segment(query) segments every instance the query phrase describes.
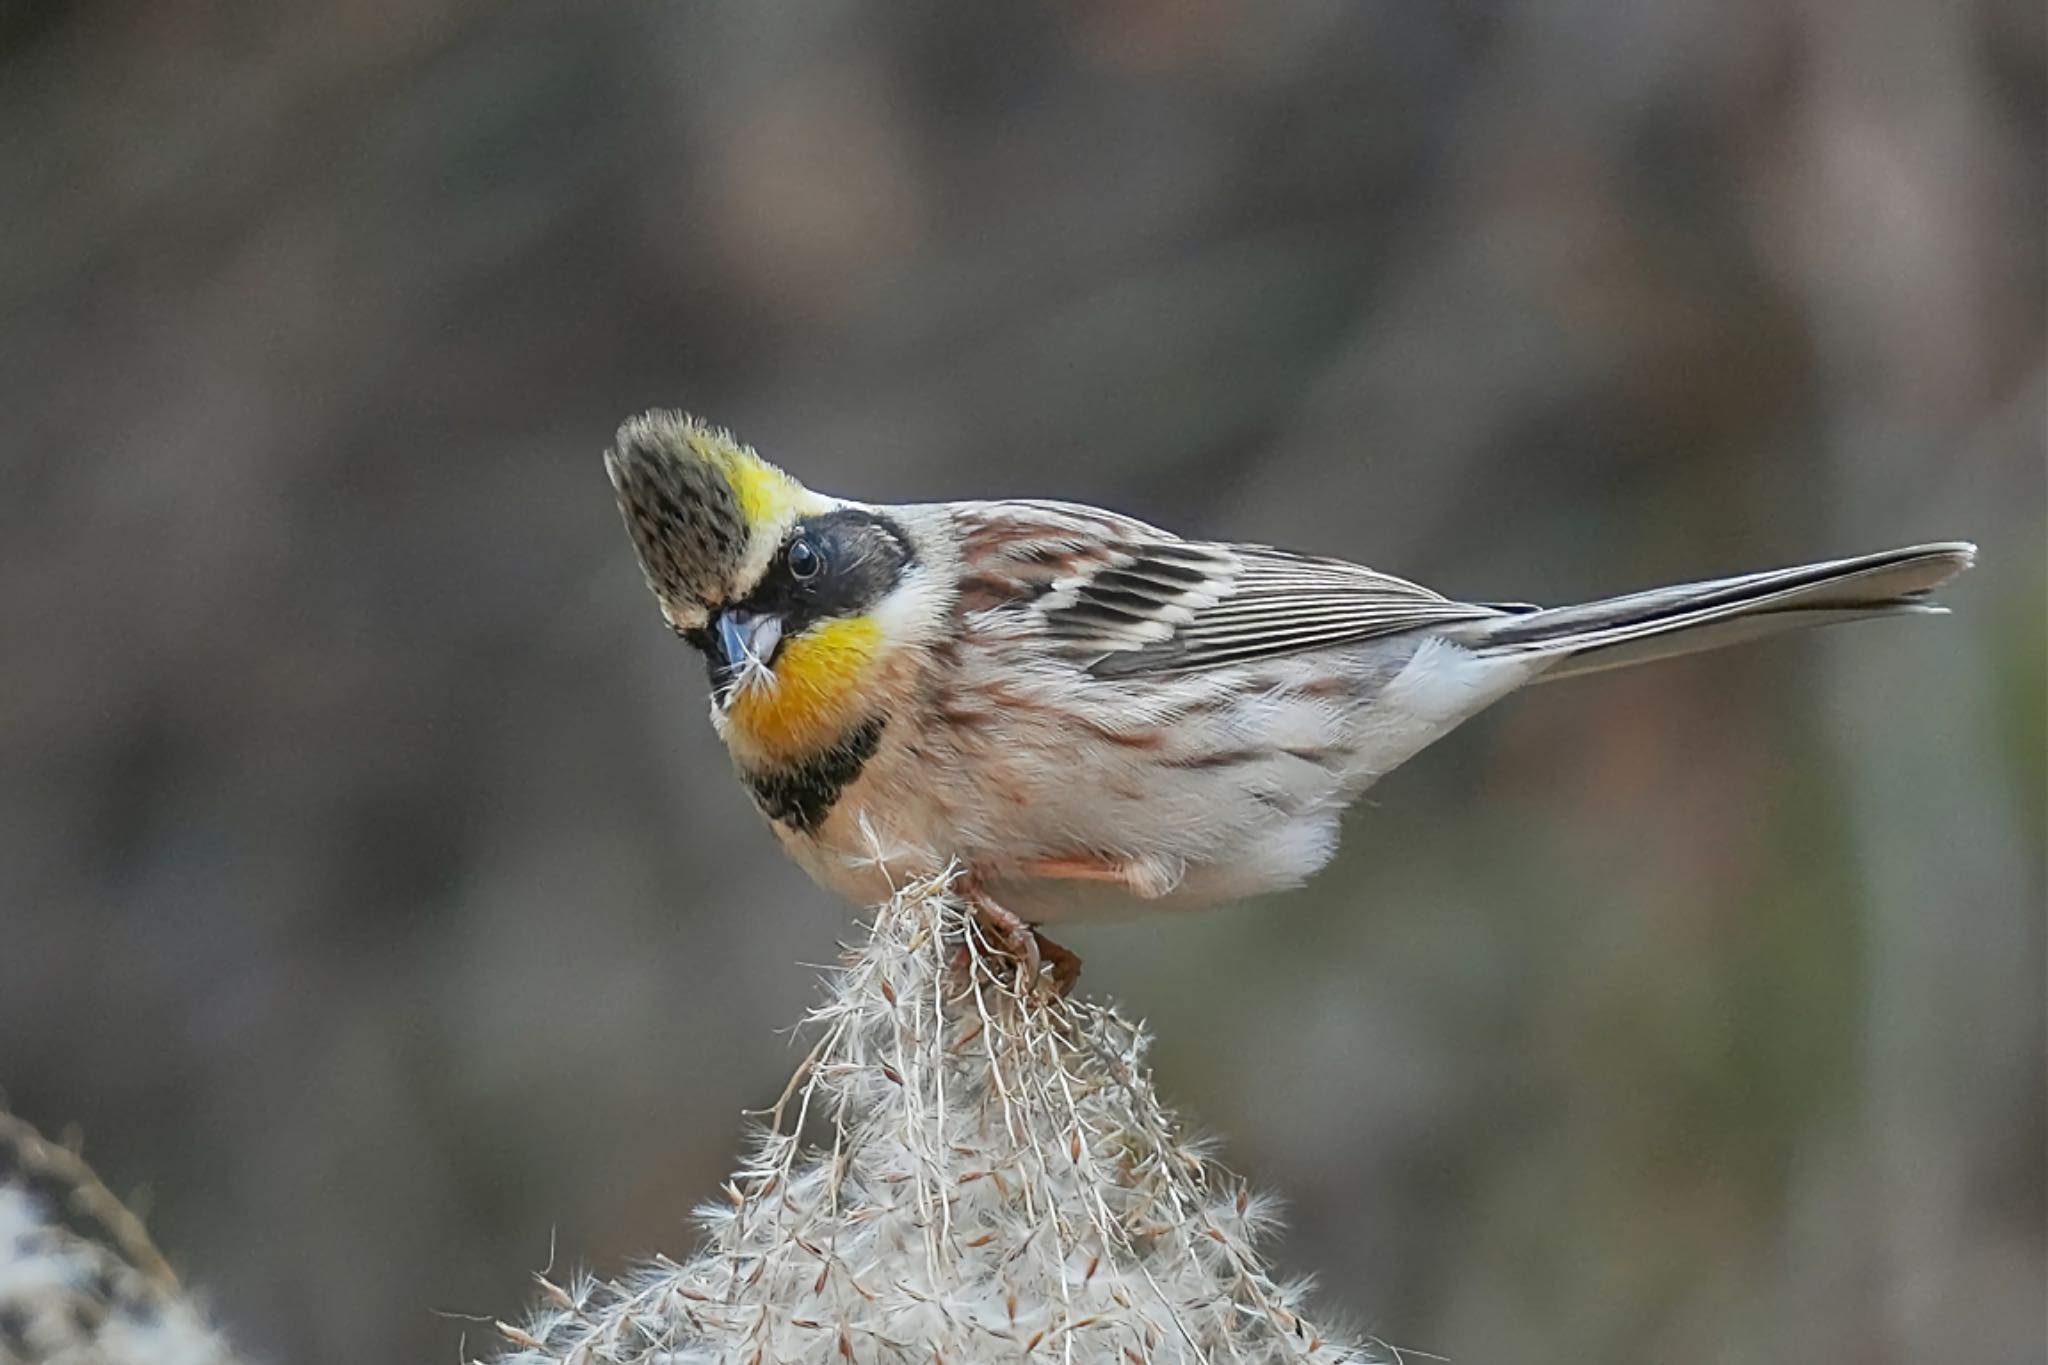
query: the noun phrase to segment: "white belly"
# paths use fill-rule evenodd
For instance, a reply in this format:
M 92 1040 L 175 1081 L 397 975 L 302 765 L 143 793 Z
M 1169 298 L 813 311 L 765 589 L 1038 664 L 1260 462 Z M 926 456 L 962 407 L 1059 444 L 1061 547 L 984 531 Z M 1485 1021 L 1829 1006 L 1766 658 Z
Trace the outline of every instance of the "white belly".
M 1465 719 L 1540 672 L 1546 661 L 1480 656 L 1438 637 L 1375 642 L 1346 656 L 1341 665 L 1359 681 L 1355 694 L 1339 697 L 1306 686 L 1330 678 L 1336 659 L 1284 659 L 1176 679 L 1175 713 L 1150 730 L 1131 730 L 1121 742 L 1103 737 L 1104 716 L 1128 724 L 1133 699 L 1111 689 L 1138 688 L 1157 702 L 1153 680 L 1067 682 L 1064 694 L 1009 708 L 992 724 L 968 732 L 893 724 L 876 754 L 812 833 L 776 828 L 793 855 L 821 884 L 860 904 L 874 904 L 902 885 L 954 868 L 973 872 L 996 901 L 1033 922 L 1104 918 L 1206 905 L 1300 884 L 1334 855 L 1342 811 L 1370 784 Z M 1085 860 L 1130 871 L 1122 885 L 1101 874 L 1045 876 L 1036 867 Z

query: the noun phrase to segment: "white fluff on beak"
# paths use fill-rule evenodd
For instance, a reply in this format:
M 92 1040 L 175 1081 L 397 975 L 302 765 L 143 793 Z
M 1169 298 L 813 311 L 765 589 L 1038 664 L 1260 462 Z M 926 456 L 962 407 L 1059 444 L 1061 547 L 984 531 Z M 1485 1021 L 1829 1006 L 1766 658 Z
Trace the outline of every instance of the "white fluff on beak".
M 783 619 L 777 614 L 728 611 L 717 618 L 718 643 L 729 681 L 717 694 L 722 709 L 743 689 L 773 686 L 774 678 L 771 664 L 783 635 Z

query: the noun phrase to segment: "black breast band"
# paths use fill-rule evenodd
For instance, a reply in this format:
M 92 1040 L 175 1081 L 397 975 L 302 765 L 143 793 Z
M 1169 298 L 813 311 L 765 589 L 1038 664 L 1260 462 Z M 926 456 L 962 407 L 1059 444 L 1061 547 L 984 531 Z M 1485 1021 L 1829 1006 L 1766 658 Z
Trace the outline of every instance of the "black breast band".
M 884 714 L 866 720 L 838 743 L 804 760 L 771 769 L 744 768 L 741 773 L 758 807 L 772 820 L 807 834 L 817 831 L 845 787 L 854 781 L 877 749 L 888 719 Z

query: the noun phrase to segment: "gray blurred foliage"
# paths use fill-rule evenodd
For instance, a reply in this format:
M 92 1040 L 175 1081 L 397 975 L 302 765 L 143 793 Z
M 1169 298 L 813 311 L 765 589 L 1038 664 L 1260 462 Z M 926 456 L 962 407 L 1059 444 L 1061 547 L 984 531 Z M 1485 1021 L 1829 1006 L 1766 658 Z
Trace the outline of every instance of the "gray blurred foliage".
M 622 415 L 658 403 L 711 414 L 815 484 L 876 499 L 1026 493 L 1095 499 L 1173 526 L 1351 555 L 1461 594 L 1557 600 L 1926 537 L 1974 536 L 1986 552 L 1943 621 L 1889 623 L 1540 690 L 1471 725 L 1373 793 L 1336 868 L 1293 897 L 1189 918 L 1078 931 L 1090 984 L 1154 1023 L 1162 1091 L 1226 1137 L 1230 1161 L 1297 1202 L 1283 1266 L 1320 1273 L 1324 1300 L 1388 1342 L 1466 1361 L 2039 1360 L 2043 1322 L 2044 617 L 2044 19 L 2036 0 L 1550 0 L 1520 5 L 1124 0 L 1050 6 L 16 1 L 0 11 L 0 1079 L 14 1108 L 51 1131 L 75 1122 L 112 1186 L 152 1191 L 157 1237 L 251 1355 L 276 1361 L 455 1360 L 463 1334 L 526 1300 L 530 1267 L 684 1248 L 684 1212 L 728 1171 L 741 1107 L 767 1104 L 792 1062 L 784 1035 L 847 920 L 774 852 L 706 726 L 699 664 L 660 628 L 618 527 L 596 454 Z

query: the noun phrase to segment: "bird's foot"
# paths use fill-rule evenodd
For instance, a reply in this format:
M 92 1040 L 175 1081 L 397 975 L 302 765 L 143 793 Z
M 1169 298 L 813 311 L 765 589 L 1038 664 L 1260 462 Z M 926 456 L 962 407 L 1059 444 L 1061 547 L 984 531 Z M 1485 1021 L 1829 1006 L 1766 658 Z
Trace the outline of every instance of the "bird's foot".
M 960 890 L 973 908 L 977 926 L 990 942 L 1015 961 L 1019 985 L 1029 987 L 1049 971 L 1050 983 L 1056 995 L 1067 996 L 1077 980 L 1083 963 L 1080 957 L 989 897 L 971 878 L 961 878 Z

